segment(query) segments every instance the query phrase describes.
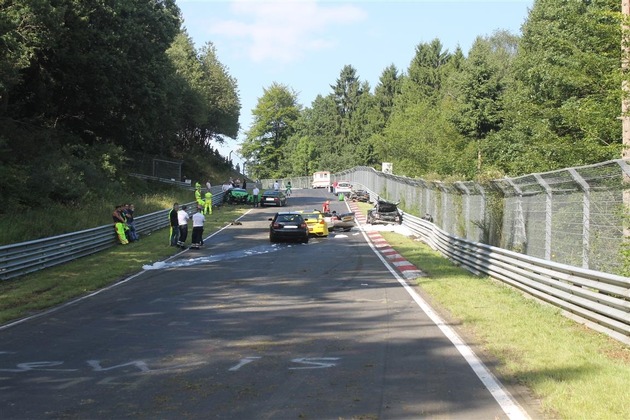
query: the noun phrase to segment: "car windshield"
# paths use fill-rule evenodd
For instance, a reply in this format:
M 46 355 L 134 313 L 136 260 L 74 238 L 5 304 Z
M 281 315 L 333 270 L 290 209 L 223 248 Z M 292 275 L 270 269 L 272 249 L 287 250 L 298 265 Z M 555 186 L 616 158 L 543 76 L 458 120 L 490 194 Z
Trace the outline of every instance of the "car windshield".
M 309 223 L 310 222 L 318 220 L 319 216 L 319 214 L 317 213 L 303 213 L 303 215 L 302 215 L 304 219 L 308 219 Z
M 285 214 L 283 215 L 278 215 L 276 222 L 281 223 L 287 223 L 291 222 L 300 223 L 303 221 L 303 217 L 297 214 Z
M 280 193 L 278 191 L 272 190 L 268 190 L 264 192 L 263 195 L 270 196 L 276 196 Z
M 383 202 L 379 202 L 378 205 L 378 210 L 382 212 L 392 212 L 397 211 L 397 205 L 393 203 Z

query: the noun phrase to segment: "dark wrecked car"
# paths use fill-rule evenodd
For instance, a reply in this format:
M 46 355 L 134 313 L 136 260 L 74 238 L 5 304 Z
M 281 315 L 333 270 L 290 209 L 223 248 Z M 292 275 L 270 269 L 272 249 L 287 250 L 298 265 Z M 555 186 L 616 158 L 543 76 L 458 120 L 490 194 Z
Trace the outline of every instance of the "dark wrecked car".
M 370 197 L 368 192 L 364 190 L 355 190 L 350 194 L 350 198 L 352 201 L 365 202 L 369 202 Z
M 367 224 L 402 224 L 403 218 L 403 213 L 398 207 L 398 203 L 394 203 L 382 200 L 378 200 L 375 204 L 373 208 L 368 211 L 367 218 Z

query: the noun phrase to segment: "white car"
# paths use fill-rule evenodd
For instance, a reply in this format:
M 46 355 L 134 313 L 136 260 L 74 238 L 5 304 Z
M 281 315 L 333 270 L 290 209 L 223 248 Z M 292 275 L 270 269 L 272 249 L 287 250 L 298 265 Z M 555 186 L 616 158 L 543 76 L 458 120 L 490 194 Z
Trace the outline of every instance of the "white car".
M 336 195 L 343 194 L 349 196 L 352 191 L 352 185 L 347 181 L 342 181 L 338 182 L 334 189 L 333 193 Z

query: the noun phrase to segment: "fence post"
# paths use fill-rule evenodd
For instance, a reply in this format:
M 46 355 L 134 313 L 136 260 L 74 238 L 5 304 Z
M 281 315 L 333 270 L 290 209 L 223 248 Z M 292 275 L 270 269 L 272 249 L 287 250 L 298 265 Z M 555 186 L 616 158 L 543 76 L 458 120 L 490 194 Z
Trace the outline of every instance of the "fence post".
M 545 259 L 551 260 L 551 249 L 552 227 L 552 190 L 548 183 L 544 179 L 539 173 L 534 175 L 539 184 L 544 188 L 546 194 L 545 219 Z
M 459 181 L 454 184 L 458 187 L 458 189 L 464 193 L 464 237 L 470 240 L 469 230 L 470 216 L 470 192 L 467 186 L 463 182 Z
M 579 174 L 574 168 L 570 168 L 568 171 L 572 177 L 581 188 L 583 192 L 583 221 L 582 244 L 583 248 L 582 255 L 582 268 L 589 268 L 590 259 L 590 186 Z
M 514 229 L 514 238 L 512 246 L 520 252 L 526 253 L 528 241 L 524 218 L 522 205 L 523 197 L 523 193 L 520 187 L 514 183 L 512 179 L 506 177 L 505 179 L 509 185 L 513 188 L 516 193 L 516 205 L 514 219 L 515 224 Z

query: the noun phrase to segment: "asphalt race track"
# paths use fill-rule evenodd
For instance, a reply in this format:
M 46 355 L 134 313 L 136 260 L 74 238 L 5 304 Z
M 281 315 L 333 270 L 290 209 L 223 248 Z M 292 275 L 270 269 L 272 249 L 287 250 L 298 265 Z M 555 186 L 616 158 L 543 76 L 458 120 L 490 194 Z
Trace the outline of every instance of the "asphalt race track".
M 312 238 L 308 244 L 269 244 L 268 221 L 277 208 L 252 209 L 235 224 L 206 239 L 204 249 L 185 251 L 101 292 L 14 325 L 0 327 L 0 419 L 117 419 L 121 418 L 172 419 L 402 419 L 414 418 L 477 419 L 529 418 L 525 411 L 508 395 L 489 388 L 462 353 L 422 309 L 373 250 L 360 228 L 322 238 Z M 331 210 L 347 212 L 346 203 L 336 201 L 325 190 L 295 190 L 284 210 L 320 208 L 325 198 L 331 198 Z

